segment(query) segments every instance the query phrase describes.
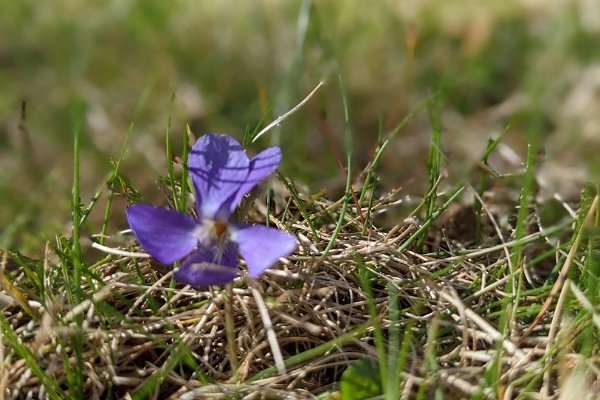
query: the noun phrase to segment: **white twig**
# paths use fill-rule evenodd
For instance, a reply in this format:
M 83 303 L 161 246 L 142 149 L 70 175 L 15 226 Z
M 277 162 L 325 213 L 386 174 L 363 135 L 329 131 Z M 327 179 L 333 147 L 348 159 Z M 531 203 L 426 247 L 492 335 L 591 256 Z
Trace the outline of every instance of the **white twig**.
M 78 304 L 74 307 L 64 316 L 63 321 L 67 323 L 74 319 L 77 315 L 81 314 L 87 310 L 90 306 L 103 300 L 111 295 L 113 287 L 113 282 L 109 281 L 106 285 L 99 290 L 93 295 L 91 299 L 87 299 Z
M 135 258 L 149 258 L 151 257 L 148 253 L 135 252 L 131 252 L 118 249 L 111 248 L 100 244 L 96 242 L 92 242 L 92 247 L 97 249 L 106 253 L 123 256 Z
M 551 349 L 555 346 L 555 342 L 559 328 L 567 296 L 569 290 L 570 280 L 567 279 L 562 287 L 558 301 L 552 317 L 546 347 L 546 365 L 550 367 L 545 369 L 543 376 L 543 384 L 540 393 L 548 398 L 550 397 L 550 387 L 553 369 L 551 367 L 555 359 L 555 355 Z
M 143 302 L 147 300 L 149 295 L 153 290 L 157 289 L 166 281 L 170 279 L 174 272 L 171 270 L 159 279 L 153 284 L 147 288 L 143 294 L 137 298 L 126 314 L 127 318 L 134 314 L 133 313 L 137 311 L 138 306 Z
M 526 356 L 514 343 L 507 339 L 504 339 L 502 334 L 497 330 L 483 318 L 465 305 L 460 299 L 454 290 L 450 290 L 450 293 L 443 290 L 439 292 L 440 297 L 452 304 L 455 307 L 462 313 L 468 317 L 471 322 L 478 326 L 480 330 L 486 334 L 488 343 L 494 343 L 501 342 L 503 348 L 511 355 L 515 355 L 520 360 Z
M 187 331 L 183 336 L 183 341 L 186 345 L 190 345 L 192 339 L 203 329 L 206 324 L 208 320 L 209 315 L 216 311 L 217 306 L 215 300 L 209 304 L 207 309 L 204 311 L 202 316 L 199 322 L 195 326 L 192 332 Z M 205 357 L 208 361 L 208 355 L 205 355 Z
M 322 80 L 303 100 L 290 110 L 284 114 L 280 116 L 271 123 L 261 130 L 255 137 L 252 142 L 256 141 L 260 137 L 274 126 L 278 125 L 278 124 L 291 115 L 304 105 L 316 92 L 324 83 Z
M 255 282 L 250 279 L 248 279 L 249 286 L 251 289 L 263 323 L 264 328 L 267 334 L 267 337 L 276 366 L 279 374 L 286 374 L 285 366 L 281 351 L 277 340 L 267 308 L 257 287 Z

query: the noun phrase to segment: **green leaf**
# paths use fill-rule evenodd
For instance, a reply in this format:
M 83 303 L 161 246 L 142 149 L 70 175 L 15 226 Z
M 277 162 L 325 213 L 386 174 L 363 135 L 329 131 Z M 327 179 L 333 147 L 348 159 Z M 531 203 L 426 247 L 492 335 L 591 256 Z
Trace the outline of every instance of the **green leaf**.
M 342 400 L 362 400 L 377 396 L 384 394 L 383 393 L 378 365 L 375 361 L 366 359 L 360 359 L 351 364 L 344 372 L 341 377 L 340 390 Z

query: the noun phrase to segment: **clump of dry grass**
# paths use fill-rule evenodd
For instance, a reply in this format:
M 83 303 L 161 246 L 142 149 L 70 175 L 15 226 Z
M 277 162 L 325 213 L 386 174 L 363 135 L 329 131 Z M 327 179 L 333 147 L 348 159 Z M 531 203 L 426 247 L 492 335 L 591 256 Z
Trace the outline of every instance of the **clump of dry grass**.
M 403 203 L 400 190 L 381 195 L 360 211 L 350 206 L 337 237 L 333 237 L 343 200 L 333 202 L 319 196 L 277 194 L 282 201 L 282 212 L 273 214 L 256 201 L 249 215 L 258 222 L 266 220 L 298 235 L 300 249 L 256 282 L 268 309 L 287 371 L 278 375 L 265 328 L 251 290 L 242 276 L 235 281 L 231 292 L 216 287 L 204 292 L 172 285 L 170 272 L 166 272 L 149 259 L 122 255 L 94 253 L 98 262 L 89 266 L 82 302 L 73 308 L 62 294 L 60 253 L 65 240 L 60 238 L 44 260 L 27 260 L 19 255 L 4 253 L 4 292 L 15 300 L 3 310 L 0 393 L 7 399 L 54 397 L 48 393 L 69 393 L 68 368 L 75 368 L 77 361 L 72 338 L 81 334 L 85 398 L 224 398 L 307 399 L 336 391 L 343 372 L 357 359 L 378 359 L 377 327 L 387 342 L 391 325 L 397 323 L 408 346 L 400 355 L 406 358 L 401 375 L 401 398 L 432 398 L 436 392 L 448 398 L 510 398 L 528 393 L 535 398 L 555 398 L 562 386 L 591 395 L 599 390 L 600 363 L 596 353 L 587 358 L 577 350 L 577 338 L 589 323 L 577 315 L 577 304 L 569 314 L 565 308 L 566 285 L 560 284 L 555 299 L 540 320 L 535 319 L 557 278 L 547 280 L 533 276 L 544 259 L 555 266 L 566 259 L 564 252 L 574 251 L 571 263 L 583 263 L 576 239 L 569 248 L 555 241 L 571 233 L 574 222 L 571 218 L 557 227 L 541 227 L 531 222 L 528 234 L 516 239 L 509 217 L 501 224 L 491 210 L 483 220 L 483 245 L 470 244 L 469 233 L 459 222 L 470 217 L 475 209 L 461 205 L 439 219 L 435 229 L 430 229 L 421 246 L 401 247 L 424 223 L 416 218 L 387 222 L 385 229 L 376 225 L 377 216 L 388 215 Z M 225 329 L 228 306 L 234 323 L 236 361 L 229 358 Z M 390 320 L 390 284 L 397 289 L 398 322 Z M 583 367 L 585 379 L 566 379 L 576 366 Z M 44 271 L 44 282 L 32 282 L 32 269 Z M 593 223 L 596 204 L 592 205 L 586 223 Z M 362 276 L 366 277 L 372 297 L 366 295 Z M 515 260 L 515 247 L 527 255 Z M 136 250 L 129 239 L 123 249 Z M 74 321 L 82 317 L 81 331 Z M 372 318 L 371 305 L 377 316 Z

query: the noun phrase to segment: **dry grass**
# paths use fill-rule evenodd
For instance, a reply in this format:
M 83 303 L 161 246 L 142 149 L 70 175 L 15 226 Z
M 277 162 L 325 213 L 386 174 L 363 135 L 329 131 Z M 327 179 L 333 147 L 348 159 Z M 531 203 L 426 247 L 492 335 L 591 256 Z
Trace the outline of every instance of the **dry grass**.
M 595 393 L 600 389 L 600 359 L 584 357 L 574 349 L 574 341 L 586 324 L 563 310 L 568 284 L 558 287 L 559 299 L 532 325 L 541 303 L 548 298 L 538 264 L 521 275 L 512 258 L 514 247 L 521 246 L 530 261 L 549 248 L 558 261 L 566 249 L 555 241 L 569 233 L 567 229 L 543 229 L 532 223 L 529 235 L 514 241 L 510 224 L 499 224 L 491 211 L 485 220 L 485 244 L 472 251 L 463 250 L 471 235 L 461 227 L 473 208 L 459 206 L 439 220 L 436 229 L 429 232 L 422 252 L 413 247 L 399 252 L 398 248 L 421 226 L 416 219 L 401 220 L 385 229 L 363 224 L 356 209 L 351 209 L 329 254 L 322 256 L 331 239 L 342 203 L 301 195 L 296 200 L 280 196 L 286 211 L 269 217 L 271 222 L 298 235 L 300 250 L 256 282 L 268 308 L 288 372 L 278 375 L 265 329 L 250 287 L 241 275 L 235 282 L 230 299 L 227 290 L 200 291 L 171 285 L 170 272 L 165 273 L 150 259 L 110 255 L 91 267 L 84 302 L 73 308 L 60 295 L 60 267 L 52 263 L 57 258 L 50 249 L 42 262 L 48 291 L 43 304 L 38 303 L 30 275 L 23 272 L 23 260 L 16 262 L 13 255 L 5 253 L 5 293 L 15 300 L 2 312 L 11 330 L 3 329 L 1 391 L 6 399 L 45 397 L 46 389 L 24 355 L 8 346 L 10 330 L 26 348 L 38 367 L 62 388 L 68 387 L 64 366 L 76 363 L 69 343 L 77 331 L 76 318 L 82 316 L 85 398 L 131 398 L 131 394 L 148 389 L 142 397 L 181 399 L 216 398 L 302 399 L 336 391 L 342 373 L 354 360 L 378 357 L 373 328 L 379 327 L 388 338 L 389 284 L 397 287 L 400 331 L 410 342 L 403 374 L 402 398 L 433 397 L 437 390 L 448 398 L 511 398 L 528 393 L 530 398 L 556 398 L 560 388 Z M 374 200 L 371 207 L 360 210 L 364 218 L 390 214 L 402 203 L 401 191 L 394 191 Z M 233 364 L 227 351 L 225 311 L 229 303 L 233 314 L 237 360 Z M 360 273 L 368 276 L 377 318 L 369 318 L 369 299 L 361 286 Z M 266 209 L 257 202 L 249 215 L 259 222 L 267 217 Z M 583 379 L 567 379 L 578 364 L 586 366 Z M 516 298 L 509 298 L 505 289 L 511 281 Z M 495 384 L 485 380 L 485 376 L 497 376 Z

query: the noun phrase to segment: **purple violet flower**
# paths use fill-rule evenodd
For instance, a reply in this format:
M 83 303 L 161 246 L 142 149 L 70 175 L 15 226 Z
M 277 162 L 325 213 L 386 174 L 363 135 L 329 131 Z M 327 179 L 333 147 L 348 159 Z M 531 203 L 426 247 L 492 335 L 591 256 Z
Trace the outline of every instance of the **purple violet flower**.
M 276 170 L 281 160 L 281 150 L 277 147 L 266 148 L 250 160 L 239 143 L 226 135 L 206 134 L 199 139 L 193 147 L 189 156 L 188 167 L 195 189 L 197 219 L 174 210 L 143 204 L 130 206 L 126 211 L 127 219 L 132 230 L 141 245 L 150 255 L 164 265 L 186 258 L 174 275 L 174 280 L 199 288 L 227 283 L 233 280 L 237 274 L 238 253 L 245 259 L 250 277 L 257 278 L 281 257 L 291 254 L 296 248 L 296 237 L 276 229 L 265 226 L 231 223 L 230 219 L 235 209 L 247 193 Z

